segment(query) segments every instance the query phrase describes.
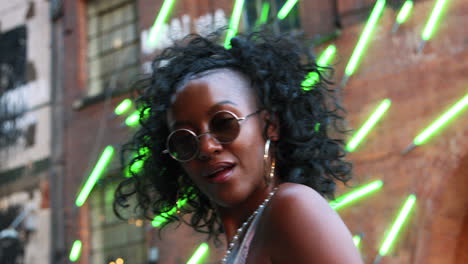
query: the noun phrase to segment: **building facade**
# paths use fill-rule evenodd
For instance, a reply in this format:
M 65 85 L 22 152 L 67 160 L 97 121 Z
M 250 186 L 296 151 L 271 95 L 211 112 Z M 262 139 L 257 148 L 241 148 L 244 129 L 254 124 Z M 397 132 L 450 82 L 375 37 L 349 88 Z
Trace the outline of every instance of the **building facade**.
M 0 3 L 0 146 L 0 263 L 48 263 L 50 259 L 50 210 L 48 193 L 49 187 L 48 170 L 50 162 L 51 109 L 50 68 L 50 59 L 51 55 L 50 38 L 49 4 L 45 1 L 35 0 L 31 1 L 13 0 Z

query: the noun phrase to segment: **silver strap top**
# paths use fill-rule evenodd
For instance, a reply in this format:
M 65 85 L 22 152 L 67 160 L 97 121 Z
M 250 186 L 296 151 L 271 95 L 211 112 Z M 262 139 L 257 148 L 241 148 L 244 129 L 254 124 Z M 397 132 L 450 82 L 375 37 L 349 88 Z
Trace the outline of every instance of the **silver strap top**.
M 228 264 L 245 264 L 246 262 L 249 250 L 253 237 L 254 237 L 257 225 L 262 214 L 264 209 L 264 207 L 260 208 L 257 214 L 252 221 L 252 222 L 246 232 L 242 241 L 239 246 L 236 247 L 232 249 L 232 252 L 226 262 Z

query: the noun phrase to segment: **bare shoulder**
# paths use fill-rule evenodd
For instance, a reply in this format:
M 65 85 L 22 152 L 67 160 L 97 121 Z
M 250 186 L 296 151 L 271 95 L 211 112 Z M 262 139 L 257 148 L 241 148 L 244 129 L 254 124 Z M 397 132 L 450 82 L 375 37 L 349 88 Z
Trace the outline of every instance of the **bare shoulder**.
M 265 213 L 265 219 L 263 228 L 265 231 L 269 254 L 273 263 L 362 263 L 359 254 L 352 241 L 352 237 L 349 231 L 337 213 L 329 206 L 327 201 L 317 192 L 311 188 L 305 185 L 290 183 L 285 183 L 280 185 L 276 193 L 271 200 L 269 205 Z
M 318 192 L 311 188 L 302 184 L 290 183 L 282 183 L 279 187 L 272 201 L 277 208 L 284 210 L 284 209 L 289 210 L 293 209 L 292 207 L 298 206 L 299 208 L 306 207 L 328 210 L 330 208 L 325 198 L 321 196 Z
M 292 183 L 285 183 L 280 185 L 277 191 L 271 200 L 268 212 L 269 222 L 276 228 L 290 232 L 293 226 L 299 226 L 311 228 L 323 228 L 325 223 L 330 223 L 325 227 L 331 228 L 336 224 L 344 224 L 339 216 L 329 205 L 326 199 L 313 189 L 305 185 Z

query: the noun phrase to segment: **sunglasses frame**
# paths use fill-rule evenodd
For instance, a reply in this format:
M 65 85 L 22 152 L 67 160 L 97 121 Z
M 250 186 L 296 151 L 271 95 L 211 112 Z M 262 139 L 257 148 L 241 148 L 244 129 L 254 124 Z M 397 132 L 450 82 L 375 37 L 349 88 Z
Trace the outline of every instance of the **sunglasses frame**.
M 167 154 L 168 154 L 175 160 L 181 162 L 187 162 L 192 160 L 199 154 L 200 150 L 200 142 L 199 138 L 204 135 L 211 134 L 214 139 L 220 144 L 229 144 L 233 142 L 237 138 L 240 133 L 241 124 L 249 117 L 254 115 L 257 114 L 263 110 L 261 109 L 260 109 L 256 111 L 243 117 L 239 117 L 234 113 L 230 111 L 226 110 L 217 111 L 217 112 L 213 114 L 209 122 L 210 123 L 217 114 L 222 113 L 228 113 L 232 115 L 236 120 L 238 123 L 239 127 L 239 131 L 235 138 L 232 140 L 228 142 L 221 142 L 214 136 L 213 135 L 211 131 L 206 132 L 198 135 L 196 133 L 189 129 L 178 129 L 171 132 L 168 136 L 166 140 L 166 149 L 162 151 L 162 153 Z M 198 148 L 197 149 L 194 153 L 189 159 L 183 160 L 177 158 L 173 155 L 171 153 L 169 150 L 169 139 L 175 132 L 186 131 L 194 136 L 196 140 Z

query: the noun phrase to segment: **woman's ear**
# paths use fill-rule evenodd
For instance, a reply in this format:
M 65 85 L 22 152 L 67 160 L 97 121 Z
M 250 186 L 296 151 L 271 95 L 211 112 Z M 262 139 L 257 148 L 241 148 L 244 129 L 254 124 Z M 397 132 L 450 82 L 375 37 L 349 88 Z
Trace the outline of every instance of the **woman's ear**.
M 279 140 L 280 135 L 279 134 L 279 119 L 277 114 L 271 113 L 265 111 L 264 120 L 265 120 L 266 128 L 266 137 L 272 141 L 274 142 Z

